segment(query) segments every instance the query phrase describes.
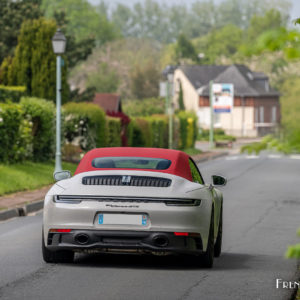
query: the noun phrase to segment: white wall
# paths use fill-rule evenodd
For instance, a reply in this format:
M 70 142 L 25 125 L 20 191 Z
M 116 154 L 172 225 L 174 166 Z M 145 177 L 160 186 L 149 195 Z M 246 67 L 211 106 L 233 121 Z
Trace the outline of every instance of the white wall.
M 253 137 L 257 136 L 257 132 L 254 126 L 254 107 L 244 107 L 244 129 L 243 126 L 243 107 L 234 107 L 232 113 L 221 113 L 215 118 L 215 128 L 220 128 L 224 129 L 226 133 L 239 137 L 243 136 L 248 137 Z M 198 117 L 200 126 L 206 129 L 210 128 L 210 107 L 199 107 L 197 113 Z M 217 120 L 220 122 L 216 122 Z

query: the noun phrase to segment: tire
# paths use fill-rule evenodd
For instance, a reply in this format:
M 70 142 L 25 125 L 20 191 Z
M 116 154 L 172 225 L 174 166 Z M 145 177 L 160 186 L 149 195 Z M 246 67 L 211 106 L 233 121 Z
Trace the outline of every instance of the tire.
M 205 253 L 202 256 L 202 266 L 205 268 L 211 268 L 213 267 L 214 255 L 214 209 L 212 209 L 210 225 L 208 241 L 207 249 Z
M 74 259 L 74 252 L 72 251 L 63 250 L 59 251 L 52 251 L 48 250 L 45 246 L 44 239 L 44 234 L 42 234 L 42 252 L 43 258 L 46 263 L 72 263 Z
M 218 233 L 216 241 L 214 248 L 214 255 L 215 257 L 219 257 L 221 254 L 222 243 L 222 239 L 223 221 L 223 205 L 221 205 L 220 216 L 218 231 Z

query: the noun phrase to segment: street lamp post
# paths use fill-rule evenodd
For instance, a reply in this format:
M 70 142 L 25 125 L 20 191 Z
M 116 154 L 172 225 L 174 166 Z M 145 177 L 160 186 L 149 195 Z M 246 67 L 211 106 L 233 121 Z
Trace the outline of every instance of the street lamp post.
M 173 98 L 172 100 L 173 94 L 173 74 L 171 73 L 169 73 L 167 77 L 168 83 L 168 89 L 167 87 L 168 93 L 168 105 L 169 123 L 169 149 L 172 149 L 173 147 Z
M 62 171 L 61 160 L 61 54 L 65 53 L 66 43 L 66 39 L 63 33 L 58 29 L 52 38 L 52 42 L 53 50 L 56 55 L 56 65 L 57 63 L 56 70 L 56 146 L 55 167 L 55 172 Z

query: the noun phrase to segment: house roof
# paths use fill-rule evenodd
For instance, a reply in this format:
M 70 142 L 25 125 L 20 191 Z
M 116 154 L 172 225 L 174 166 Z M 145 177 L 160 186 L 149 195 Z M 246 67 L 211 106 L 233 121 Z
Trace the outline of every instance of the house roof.
M 121 100 L 120 95 L 116 94 L 104 93 L 96 93 L 92 102 L 98 105 L 106 112 L 120 112 L 122 111 L 121 104 Z
M 262 96 L 279 96 L 279 94 L 276 90 L 269 86 L 268 77 L 264 73 L 258 72 L 252 72 L 247 66 L 236 64 L 228 66 L 204 65 L 183 66 L 180 68 L 197 91 L 199 95 L 205 96 L 209 96 L 209 83 L 212 79 L 216 83 L 232 83 L 234 86 L 234 94 L 237 96 L 251 96 L 255 97 Z
M 125 147 L 115 147 L 111 148 L 98 148 L 91 150 L 83 157 L 78 166 L 74 175 L 84 172 L 94 171 L 101 170 L 114 170 L 118 168 L 95 168 L 92 164 L 93 159 L 101 157 L 135 157 L 158 158 L 171 160 L 171 164 L 168 168 L 164 170 L 154 169 L 131 169 L 129 170 L 148 171 L 166 173 L 176 175 L 187 179 L 192 181 L 192 176 L 189 165 L 189 156 L 185 153 L 181 151 L 169 149 L 153 148 Z M 118 169 L 126 170 L 126 168 L 120 168 Z

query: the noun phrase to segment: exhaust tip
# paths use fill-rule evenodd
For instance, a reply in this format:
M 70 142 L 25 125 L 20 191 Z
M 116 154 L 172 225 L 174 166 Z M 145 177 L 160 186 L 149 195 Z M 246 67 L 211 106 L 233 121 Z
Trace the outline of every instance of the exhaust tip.
M 89 240 L 89 236 L 87 234 L 81 233 L 79 235 L 78 233 L 75 237 L 75 241 L 79 244 L 83 245 L 88 244 Z
M 155 246 L 160 247 L 166 247 L 169 243 L 169 241 L 167 237 L 160 235 L 156 235 L 158 236 L 153 237 L 153 242 Z

